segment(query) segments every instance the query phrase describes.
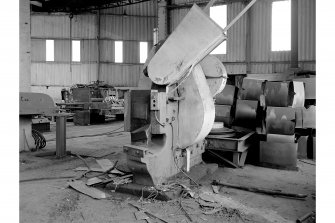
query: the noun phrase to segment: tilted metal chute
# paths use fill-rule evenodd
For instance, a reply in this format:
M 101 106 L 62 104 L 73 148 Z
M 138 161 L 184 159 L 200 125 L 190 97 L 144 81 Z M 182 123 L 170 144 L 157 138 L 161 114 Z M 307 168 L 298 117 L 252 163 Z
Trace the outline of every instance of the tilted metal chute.
M 195 4 L 173 32 L 159 48 L 159 44 L 154 47 L 145 65 L 145 70 L 149 78 L 143 76 L 139 83 L 139 90 L 132 90 L 126 96 L 125 121 L 125 130 L 131 132 L 131 145 L 124 145 L 124 151 L 127 155 L 127 164 L 134 176 L 134 183 L 144 185 L 160 185 L 167 182 L 170 178 L 182 171 L 189 171 L 192 166 L 199 164 L 202 160 L 202 154 L 204 150 L 204 139 L 209 133 L 214 123 L 215 111 L 213 97 L 224 89 L 227 77 L 224 65 L 215 57 L 208 54 L 226 39 L 226 32 L 257 0 L 253 0 L 245 8 L 228 26 L 223 29 L 218 25 L 203 11 Z

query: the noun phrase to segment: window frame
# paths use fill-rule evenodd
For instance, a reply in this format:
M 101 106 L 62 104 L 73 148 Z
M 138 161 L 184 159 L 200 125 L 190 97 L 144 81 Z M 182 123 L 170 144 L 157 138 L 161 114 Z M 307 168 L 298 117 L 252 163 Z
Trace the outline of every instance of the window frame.
M 72 40 L 71 45 L 71 62 L 80 63 L 81 61 L 81 40 Z M 75 48 L 79 50 L 79 60 L 73 60 L 78 58 L 77 57 L 75 58 L 74 59 L 75 55 L 74 53 L 75 49 L 74 50 L 75 45 L 77 45 L 78 47 L 78 44 L 74 44 L 75 43 L 78 42 L 79 42 L 79 47 L 80 48 Z
M 52 39 L 46 39 L 46 46 L 45 50 L 46 54 L 45 61 L 48 62 L 54 62 L 55 60 L 55 41 Z M 48 55 L 49 55 L 51 55 L 51 52 L 48 54 L 49 49 L 50 50 L 52 49 L 52 60 L 50 59 L 49 59 Z M 49 41 L 51 43 L 52 40 L 52 48 L 51 49 L 47 46 L 51 46 L 51 45 L 48 44 Z
M 271 31 L 270 38 L 271 43 L 270 44 L 271 52 L 275 53 L 278 52 L 290 52 L 292 48 L 291 39 L 291 28 L 292 24 L 291 17 L 291 0 L 276 0 L 271 2 Z M 274 24 L 274 7 L 277 3 L 281 3 L 283 2 L 287 2 L 288 6 L 288 12 L 287 12 L 289 17 L 288 22 L 290 24 L 286 24 L 282 23 L 283 19 L 282 21 L 281 19 L 281 23 L 277 23 L 277 25 Z M 279 47 L 277 44 L 279 42 L 277 38 L 279 38 L 278 35 L 279 32 L 282 33 L 282 31 L 280 28 L 279 31 L 274 31 L 278 26 L 279 28 L 278 24 L 281 26 L 287 27 L 287 36 L 285 36 L 287 45 Z
M 209 9 L 209 15 L 211 19 L 215 21 L 221 28 L 225 28 L 228 24 L 228 5 L 226 4 L 221 4 L 219 5 L 211 6 Z M 215 7 L 220 7 L 224 6 L 225 7 L 225 11 L 226 15 L 224 27 L 223 27 L 219 24 L 218 23 L 215 19 L 211 17 L 211 9 Z M 228 49 L 227 39 L 224 41 L 209 54 L 213 55 L 227 55 Z M 219 52 L 215 52 L 221 49 L 220 48 L 221 46 L 224 50 L 224 52 L 223 53 Z M 227 36 L 227 33 L 226 34 Z
M 121 40 L 118 40 L 114 41 L 114 62 L 117 63 L 124 63 L 124 59 L 123 46 L 123 42 L 125 42 Z M 122 43 L 120 44 L 121 48 L 121 52 L 120 50 L 121 56 L 120 55 L 121 60 L 119 61 L 116 60 L 119 59 L 119 56 L 117 56 L 117 43 Z
M 144 64 L 147 59 L 148 55 L 148 41 L 143 41 L 139 42 L 139 57 L 140 55 L 139 60 L 140 64 Z M 145 57 L 144 61 L 142 60 L 141 59 L 141 54 L 142 56 L 141 51 L 142 47 L 141 49 L 141 44 L 145 44 L 145 47 L 142 49 L 145 49 Z

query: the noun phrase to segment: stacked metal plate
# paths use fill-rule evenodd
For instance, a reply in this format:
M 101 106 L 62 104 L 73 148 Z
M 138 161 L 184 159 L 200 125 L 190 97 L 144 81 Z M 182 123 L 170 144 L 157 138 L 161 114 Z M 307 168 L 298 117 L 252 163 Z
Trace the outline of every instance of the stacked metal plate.
M 262 80 L 251 79 L 249 78 L 244 78 L 242 83 L 242 87 L 239 90 L 238 95 L 238 99 L 247 100 L 260 100 L 260 97 L 263 93 L 263 87 L 264 81 Z
M 223 137 L 230 138 L 230 137 L 234 137 L 236 134 L 235 130 L 229 128 L 223 127 L 221 128 L 212 128 L 212 130 L 211 130 L 209 135 L 219 135 Z
M 305 99 L 304 86 L 302 82 L 284 81 L 286 82 L 266 82 L 264 88 L 265 103 L 267 107 L 266 109 L 265 126 L 267 135 L 266 136 L 266 141 L 260 141 L 260 162 L 262 166 L 266 166 L 274 168 L 295 170 L 297 169 L 297 165 L 298 143 L 296 142 L 295 129 L 296 127 L 302 127 L 303 124 L 302 119 L 302 110 L 304 105 Z
M 253 129 L 260 125 L 260 119 L 257 114 L 258 110 L 258 106 L 259 104 L 257 100 L 243 100 L 237 99 L 236 104 L 235 116 L 234 121 L 234 125 L 243 127 Z
M 236 93 L 237 88 L 235 86 L 231 85 L 226 85 L 222 91 L 222 92 L 216 95 L 215 100 L 215 104 L 224 105 L 233 105 Z
M 216 95 L 215 98 L 215 121 L 222 122 L 223 122 L 225 126 L 230 126 L 232 123 L 232 119 L 234 104 L 236 97 L 237 88 L 235 86 L 231 85 L 226 85 L 222 92 Z

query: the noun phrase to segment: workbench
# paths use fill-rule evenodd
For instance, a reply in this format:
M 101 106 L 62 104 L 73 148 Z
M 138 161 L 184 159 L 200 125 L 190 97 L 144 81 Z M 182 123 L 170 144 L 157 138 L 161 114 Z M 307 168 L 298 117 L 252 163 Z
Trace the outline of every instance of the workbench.
M 205 149 L 206 150 L 207 150 L 212 154 L 222 159 L 222 157 L 216 152 L 229 152 L 233 153 L 233 159 L 232 163 L 235 164 L 235 167 L 243 167 L 248 153 L 248 150 L 251 146 L 254 140 L 252 136 L 256 133 L 254 132 L 245 133 L 243 132 L 236 132 L 236 135 L 232 137 L 227 137 L 223 135 L 208 135 L 206 138 L 207 143 Z

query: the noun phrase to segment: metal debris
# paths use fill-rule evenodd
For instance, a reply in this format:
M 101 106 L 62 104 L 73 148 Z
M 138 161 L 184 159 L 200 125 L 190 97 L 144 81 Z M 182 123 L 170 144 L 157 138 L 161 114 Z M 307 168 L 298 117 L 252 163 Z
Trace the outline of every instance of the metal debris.
M 73 181 L 69 181 L 68 184 L 69 186 L 78 191 L 95 199 L 103 199 L 107 198 L 107 194 L 95 188 L 89 187 L 82 181 L 76 180 L 71 180 Z
M 99 168 L 93 168 L 95 167 L 91 168 L 91 171 L 94 172 L 98 172 L 103 173 L 104 171 L 103 169 Z M 73 170 L 75 171 L 86 171 L 89 169 L 86 167 L 77 167 L 77 168 Z M 119 174 L 123 175 L 124 173 L 116 169 L 112 169 L 114 170 L 110 171 L 110 173 L 115 174 Z
M 108 159 L 99 159 L 101 160 L 96 160 L 96 161 L 101 167 L 103 171 L 107 171 L 109 169 L 114 166 L 114 163 L 112 162 Z
M 102 182 L 104 181 L 99 178 L 95 177 L 88 179 L 86 183 L 87 186 L 91 186 Z
M 138 211 L 134 213 L 136 219 L 139 220 L 146 220 L 150 218 L 142 211 Z
M 219 187 L 215 185 L 212 185 L 213 192 L 217 194 L 219 194 Z

